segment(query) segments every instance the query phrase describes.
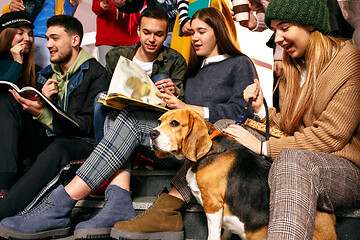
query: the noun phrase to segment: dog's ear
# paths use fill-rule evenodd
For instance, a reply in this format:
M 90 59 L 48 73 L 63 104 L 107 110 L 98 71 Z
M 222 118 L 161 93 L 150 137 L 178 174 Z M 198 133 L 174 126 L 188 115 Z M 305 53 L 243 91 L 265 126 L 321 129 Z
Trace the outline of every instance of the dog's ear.
M 183 140 L 182 147 L 182 152 L 186 158 L 191 161 L 195 161 L 199 159 L 209 152 L 211 148 L 212 144 L 211 139 L 209 135 L 207 126 L 205 122 L 198 114 L 194 112 L 190 112 L 189 117 L 189 129 L 187 134 Z
M 156 149 L 155 154 L 158 158 L 165 158 L 170 156 L 170 153 L 163 152 L 161 151 L 157 151 Z

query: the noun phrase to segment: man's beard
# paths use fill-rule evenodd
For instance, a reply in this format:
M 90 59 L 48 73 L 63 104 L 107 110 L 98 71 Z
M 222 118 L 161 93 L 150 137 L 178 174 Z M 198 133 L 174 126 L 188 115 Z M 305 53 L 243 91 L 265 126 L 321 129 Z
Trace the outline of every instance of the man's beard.
M 61 57 L 57 60 L 51 60 L 50 59 L 51 63 L 62 64 L 67 62 L 71 59 L 72 55 L 72 53 L 73 52 L 69 51 L 66 53 L 67 54 Z

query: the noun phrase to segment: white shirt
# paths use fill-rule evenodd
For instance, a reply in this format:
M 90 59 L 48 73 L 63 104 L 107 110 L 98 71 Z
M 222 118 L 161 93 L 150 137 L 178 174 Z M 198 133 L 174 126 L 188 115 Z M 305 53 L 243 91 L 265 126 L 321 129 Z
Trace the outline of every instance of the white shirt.
M 132 60 L 132 61 L 138 65 L 146 72 L 148 76 L 151 76 L 152 72 L 153 66 L 154 61 L 150 62 L 143 62 L 139 60 L 134 56 Z

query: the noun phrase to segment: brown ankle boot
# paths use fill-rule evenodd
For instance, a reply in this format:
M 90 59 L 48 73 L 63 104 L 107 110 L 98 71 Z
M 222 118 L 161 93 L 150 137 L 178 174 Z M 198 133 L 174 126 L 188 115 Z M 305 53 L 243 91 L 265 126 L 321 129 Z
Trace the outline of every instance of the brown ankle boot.
M 111 230 L 111 237 L 117 239 L 121 238 L 136 239 L 162 239 L 183 240 L 184 238 L 182 215 L 178 210 L 183 206 L 184 201 L 163 192 L 156 200 L 148 210 L 134 218 L 128 221 L 117 222 Z

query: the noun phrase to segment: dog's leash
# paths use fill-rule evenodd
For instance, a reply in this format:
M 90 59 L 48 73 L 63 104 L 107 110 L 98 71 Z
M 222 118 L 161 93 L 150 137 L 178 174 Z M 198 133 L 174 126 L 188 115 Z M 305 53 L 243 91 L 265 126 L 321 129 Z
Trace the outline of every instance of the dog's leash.
M 249 118 L 251 105 L 253 100 L 253 98 L 250 98 L 244 110 L 245 110 L 243 114 L 238 118 L 240 119 L 236 121 L 235 124 L 239 125 L 243 125 Z M 270 136 L 270 131 L 269 116 L 269 112 L 267 103 L 264 97 L 264 104 L 266 115 L 266 128 L 265 135 L 266 141 L 269 140 Z
M 249 118 L 251 104 L 253 100 L 254 99 L 250 98 L 245 108 L 244 114 L 240 116 L 239 120 L 236 121 L 235 124 L 240 125 L 244 124 L 248 121 L 250 120 L 254 121 L 253 120 Z M 264 97 L 264 104 L 266 115 L 266 128 L 265 135 L 266 141 L 268 141 L 270 137 L 270 131 L 269 116 L 269 112 L 267 103 Z M 271 163 L 272 163 L 271 159 L 266 156 L 263 156 L 265 160 L 266 160 Z

